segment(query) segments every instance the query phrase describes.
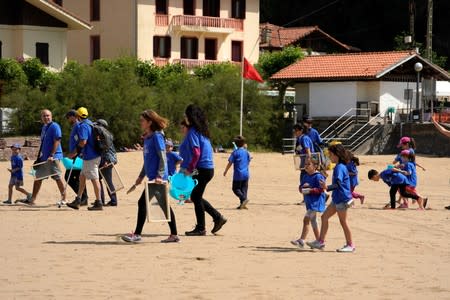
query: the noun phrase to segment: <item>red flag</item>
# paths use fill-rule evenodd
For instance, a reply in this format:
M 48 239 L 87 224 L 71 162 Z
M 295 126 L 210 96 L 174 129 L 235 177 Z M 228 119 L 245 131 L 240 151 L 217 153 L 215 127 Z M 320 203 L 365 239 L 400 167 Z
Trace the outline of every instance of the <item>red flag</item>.
M 259 82 L 264 82 L 264 81 L 261 76 L 255 68 L 248 62 L 246 58 L 244 58 L 244 66 L 243 77 L 247 79 L 253 80 Z

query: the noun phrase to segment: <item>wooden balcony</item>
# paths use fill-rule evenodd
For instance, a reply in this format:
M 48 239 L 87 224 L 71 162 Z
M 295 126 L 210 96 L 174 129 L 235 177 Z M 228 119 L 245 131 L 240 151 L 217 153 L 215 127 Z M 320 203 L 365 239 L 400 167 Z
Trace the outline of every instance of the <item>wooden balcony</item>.
M 198 16 L 182 15 L 177 15 L 172 18 L 171 23 L 172 30 L 178 31 L 201 32 L 207 31 L 210 32 L 224 33 L 228 34 L 237 31 L 243 31 L 244 27 L 242 19 L 233 19 L 213 17 Z
M 159 67 L 162 67 L 169 63 L 169 58 L 156 58 L 156 57 L 152 60 L 154 60 L 154 64 Z
M 169 15 L 155 14 L 155 24 L 156 26 L 160 26 L 167 27 L 169 24 Z

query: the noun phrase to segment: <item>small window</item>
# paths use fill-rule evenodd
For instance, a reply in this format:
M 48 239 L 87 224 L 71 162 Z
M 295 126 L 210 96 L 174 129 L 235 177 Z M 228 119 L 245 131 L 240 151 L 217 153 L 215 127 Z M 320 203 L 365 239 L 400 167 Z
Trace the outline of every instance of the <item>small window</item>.
M 220 0 L 203 0 L 203 16 L 220 17 Z
M 181 40 L 181 58 L 184 59 L 198 59 L 198 39 L 196 38 L 192 38 L 182 37 Z
M 171 37 L 169 36 L 154 36 L 153 41 L 153 57 L 166 58 L 170 58 L 171 56 Z
M 49 64 L 49 44 L 47 43 L 36 43 L 36 58 L 38 58 L 41 62 L 43 64 L 48 66 Z
M 53 2 L 59 5 L 59 6 L 63 6 L 63 0 L 53 0 Z
M 90 39 L 91 57 L 91 61 L 92 63 L 95 59 L 96 60 L 100 59 L 101 54 L 100 49 L 100 36 L 98 35 L 94 36 L 91 36 Z
M 156 0 L 156 14 L 160 14 L 167 15 L 168 13 L 168 5 L 167 0 Z
M 183 14 L 186 15 L 195 15 L 195 0 L 183 0 Z
M 210 39 L 206 38 L 205 41 L 205 59 L 208 60 L 217 60 L 217 39 Z
M 232 18 L 241 19 L 245 19 L 246 13 L 246 1 L 244 0 L 233 0 L 231 1 L 232 5 L 231 11 L 232 15 Z
M 91 0 L 90 3 L 91 12 L 91 16 L 90 20 L 93 21 L 100 21 L 100 0 Z
M 232 61 L 237 62 L 242 62 L 243 54 L 243 42 L 241 41 L 232 41 Z

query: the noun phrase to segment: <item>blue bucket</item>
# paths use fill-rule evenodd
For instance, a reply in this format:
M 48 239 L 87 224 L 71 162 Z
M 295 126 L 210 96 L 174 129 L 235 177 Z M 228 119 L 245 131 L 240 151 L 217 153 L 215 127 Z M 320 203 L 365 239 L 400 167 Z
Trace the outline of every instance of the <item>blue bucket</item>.
M 77 157 L 76 156 L 75 162 L 73 159 L 66 157 L 64 157 L 62 161 L 63 164 L 66 169 L 66 170 L 70 170 L 73 166 L 73 170 L 81 170 L 83 166 L 83 161 L 81 158 Z
M 178 201 L 181 206 L 184 202 L 190 198 L 192 191 L 197 184 L 199 184 L 197 180 L 192 178 L 192 176 L 188 176 L 183 173 L 177 173 L 174 175 L 169 177 L 170 186 L 169 193 L 171 197 Z

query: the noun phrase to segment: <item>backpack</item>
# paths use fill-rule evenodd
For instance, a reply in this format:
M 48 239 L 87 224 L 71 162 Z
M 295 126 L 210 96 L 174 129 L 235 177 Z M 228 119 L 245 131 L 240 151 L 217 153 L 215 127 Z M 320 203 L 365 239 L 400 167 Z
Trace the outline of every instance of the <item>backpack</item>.
M 113 147 L 113 135 L 107 129 L 100 125 L 96 123 L 94 123 L 90 125 L 92 128 L 92 132 L 94 139 L 94 146 L 95 150 L 101 154 L 103 154 Z

